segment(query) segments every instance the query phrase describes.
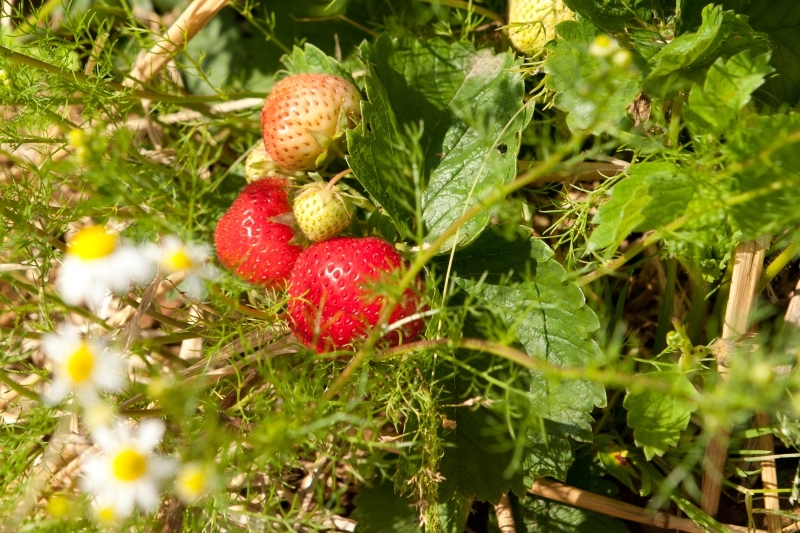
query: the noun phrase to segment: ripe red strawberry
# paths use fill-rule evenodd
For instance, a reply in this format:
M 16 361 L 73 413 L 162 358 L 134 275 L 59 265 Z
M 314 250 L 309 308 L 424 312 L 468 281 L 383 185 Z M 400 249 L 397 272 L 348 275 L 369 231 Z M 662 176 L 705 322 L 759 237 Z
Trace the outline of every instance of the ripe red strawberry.
M 293 170 L 314 168 L 317 160 L 340 130 L 340 113 L 349 119 L 360 117 L 360 93 L 352 84 L 343 78 L 326 74 L 298 74 L 283 79 L 276 84 L 264 104 L 261 117 L 262 131 L 265 147 L 272 159 L 286 169 Z
M 288 287 L 290 327 L 295 336 L 307 347 L 313 347 L 319 352 L 342 349 L 364 337 L 370 328 L 377 323 L 384 298 L 375 295 L 373 288 L 386 273 L 397 272 L 404 264 L 403 260 L 390 244 L 378 238 L 371 237 L 363 238 L 339 237 L 312 245 L 300 255 L 292 273 Z M 404 291 L 404 299 L 395 308 L 389 320 L 389 324 L 410 316 L 417 311 L 419 298 L 411 288 Z M 414 338 L 425 324 L 419 319 L 402 326 L 402 339 Z M 400 330 L 393 330 L 383 338 L 382 345 L 397 345 L 401 339 Z
M 247 185 L 218 223 L 215 233 L 215 244 L 220 261 L 244 280 L 268 287 L 284 286 L 289 277 L 292 269 L 302 250 L 299 246 L 289 244 L 295 233 L 289 226 L 270 220 L 274 217 L 291 211 L 286 190 L 287 181 L 277 178 L 264 178 Z

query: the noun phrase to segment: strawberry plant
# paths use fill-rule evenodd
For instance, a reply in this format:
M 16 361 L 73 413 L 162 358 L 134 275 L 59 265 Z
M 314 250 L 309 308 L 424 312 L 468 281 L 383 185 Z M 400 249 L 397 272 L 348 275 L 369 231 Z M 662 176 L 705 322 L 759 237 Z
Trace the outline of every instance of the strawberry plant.
M 0 451 L 0 529 L 12 531 L 186 531 L 498 532 L 779 531 L 797 524 L 800 461 L 798 244 L 800 168 L 800 11 L 791 0 L 553 0 L 253 1 L 187 0 L 72 2 L 5 2 L 0 16 L 1 190 L 0 341 Z

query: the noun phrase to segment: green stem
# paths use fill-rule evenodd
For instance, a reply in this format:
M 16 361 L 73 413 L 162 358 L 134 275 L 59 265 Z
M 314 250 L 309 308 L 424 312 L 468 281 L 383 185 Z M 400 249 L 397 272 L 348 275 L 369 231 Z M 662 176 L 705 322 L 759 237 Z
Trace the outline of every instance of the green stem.
M 483 16 L 493 21 L 504 22 L 504 17 L 491 10 L 483 7 L 474 5 L 470 2 L 459 0 L 419 0 L 428 3 L 442 5 L 459 9 L 470 11 Z
M 103 83 L 111 89 L 131 98 L 162 102 L 169 102 L 179 104 L 202 103 L 249 97 L 264 97 L 265 93 L 244 92 L 233 95 L 212 95 L 208 96 L 188 95 L 173 95 L 157 92 L 145 91 L 133 89 L 114 81 L 90 77 L 81 72 L 55 66 L 35 58 L 15 52 L 4 46 L 0 46 L 0 56 L 7 61 L 23 64 L 48 72 L 75 83 Z
M 662 298 L 659 313 L 658 323 L 655 340 L 654 353 L 658 354 L 662 352 L 666 346 L 666 338 L 667 332 L 671 325 L 677 270 L 677 260 L 673 257 L 668 259 L 667 264 L 666 286 Z
M 682 109 L 684 101 L 682 90 L 674 99 L 672 109 L 672 115 L 669 126 L 669 146 L 676 148 L 678 144 L 678 139 L 681 127 Z
M 438 252 L 460 229 L 464 225 L 484 211 L 490 206 L 503 200 L 507 195 L 535 182 L 540 178 L 549 174 L 562 163 L 567 154 L 575 152 L 583 143 L 584 135 L 575 135 L 571 143 L 563 147 L 538 166 L 532 167 L 512 182 L 497 188 L 489 197 L 466 210 L 460 217 L 450 224 L 434 242 L 422 249 L 397 285 L 399 294 L 412 284 L 424 267 Z M 386 302 L 376 324 L 364 343 L 322 396 L 322 400 L 329 400 L 338 393 L 365 359 L 368 351 L 373 348 L 383 334 L 382 329 L 387 323 L 397 303 L 397 297 Z
M 11 389 L 15 391 L 19 394 L 24 397 L 38 402 L 40 400 L 40 396 L 36 393 L 22 386 L 9 377 L 6 373 L 4 369 L 0 368 L 0 381 Z
M 773 279 L 786 267 L 788 263 L 796 257 L 798 253 L 798 245 L 797 241 L 793 241 L 779 254 L 780 255 L 765 268 L 758 286 L 758 293 L 762 292 L 770 282 Z

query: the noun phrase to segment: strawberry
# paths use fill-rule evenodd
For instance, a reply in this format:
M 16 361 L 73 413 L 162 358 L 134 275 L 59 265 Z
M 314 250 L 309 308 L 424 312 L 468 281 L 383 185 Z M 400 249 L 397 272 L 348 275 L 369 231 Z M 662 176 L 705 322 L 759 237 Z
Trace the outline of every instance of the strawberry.
M 385 273 L 398 273 L 404 266 L 404 261 L 389 243 L 374 237 L 361 238 L 339 237 L 315 244 L 304 251 L 298 259 L 289 282 L 288 294 L 290 298 L 288 308 L 290 329 L 305 346 L 315 348 L 318 353 L 345 348 L 362 339 L 378 320 L 385 299 L 375 294 L 372 284 L 380 282 Z M 419 296 L 411 289 L 406 289 L 402 300 L 395 308 L 389 320 L 390 324 L 414 314 L 419 306 Z M 397 345 L 403 339 L 413 338 L 420 332 L 424 324 L 420 318 L 386 334 L 381 343 L 385 345 Z
M 263 143 L 259 143 L 256 147 L 254 147 L 248 155 L 244 163 L 246 180 L 250 183 L 259 179 L 264 178 L 281 170 L 283 168 L 273 161 L 264 148 Z
M 571 20 L 575 18 L 573 12 L 565 6 L 564 0 L 509 0 L 508 7 L 508 29 L 509 39 L 516 49 L 524 53 L 535 55 L 541 51 L 546 43 L 555 38 L 555 26 L 564 20 Z
M 264 178 L 247 185 L 218 223 L 215 233 L 215 244 L 220 261 L 244 280 L 268 287 L 277 287 L 285 284 L 302 249 L 288 243 L 294 236 L 294 231 L 287 225 L 273 221 L 272 218 L 286 213 L 291 210 L 285 188 L 287 184 L 286 180 L 278 178 Z
M 343 78 L 326 74 L 299 74 L 285 78 L 277 83 L 265 101 L 261 116 L 262 130 L 265 148 L 273 160 L 288 170 L 315 168 L 318 157 L 325 153 L 333 139 L 341 132 L 341 125 L 347 123 L 347 119 L 359 119 L 361 95 L 354 86 Z
M 293 204 L 293 211 L 298 225 L 307 238 L 314 242 L 324 241 L 333 237 L 344 230 L 350 225 L 352 217 L 352 209 L 349 202 L 342 194 L 338 186 L 319 182 L 312 182 L 302 187 L 295 197 Z

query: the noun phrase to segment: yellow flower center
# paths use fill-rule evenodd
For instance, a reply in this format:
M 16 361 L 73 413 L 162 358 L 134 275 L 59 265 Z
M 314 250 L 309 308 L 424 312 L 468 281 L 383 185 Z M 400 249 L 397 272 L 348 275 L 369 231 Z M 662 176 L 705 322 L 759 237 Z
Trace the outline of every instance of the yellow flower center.
M 181 485 L 188 493 L 195 494 L 199 494 L 203 489 L 205 485 L 205 474 L 199 469 L 193 472 L 189 472 L 184 475 L 180 481 Z
M 82 383 L 89 379 L 95 365 L 94 356 L 89 347 L 85 342 L 81 342 L 79 348 L 69 356 L 66 365 L 67 372 L 72 382 L 77 384 Z
M 164 258 L 164 265 L 167 269 L 175 271 L 186 269 L 192 267 L 193 263 L 182 248 L 170 253 Z
M 609 36 L 604 34 L 600 34 L 595 38 L 594 43 L 597 46 L 601 48 L 607 48 L 612 46 L 612 42 Z
M 105 506 L 97 509 L 96 512 L 98 521 L 104 524 L 110 524 L 116 521 L 116 516 L 113 508 L 109 506 Z
M 92 260 L 108 256 L 116 249 L 116 237 L 108 233 L 100 226 L 90 226 L 77 232 L 68 245 L 68 253 L 77 257 L 82 260 Z
M 118 479 L 125 482 L 131 482 L 137 480 L 145 473 L 147 466 L 147 461 L 145 457 L 134 449 L 129 448 L 120 452 L 114 457 L 112 466 L 114 476 Z

